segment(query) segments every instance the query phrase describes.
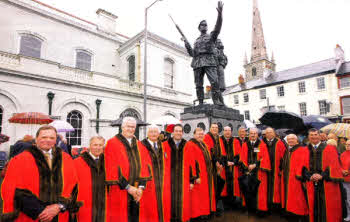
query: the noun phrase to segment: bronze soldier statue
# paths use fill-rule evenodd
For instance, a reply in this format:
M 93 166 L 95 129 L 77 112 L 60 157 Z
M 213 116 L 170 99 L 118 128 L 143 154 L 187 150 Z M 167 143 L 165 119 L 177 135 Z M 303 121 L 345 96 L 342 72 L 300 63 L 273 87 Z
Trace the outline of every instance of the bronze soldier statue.
M 219 39 L 217 39 L 216 44 L 216 51 L 217 65 L 218 79 L 220 94 L 219 100 L 224 104 L 224 100 L 222 94 L 225 90 L 226 89 L 224 73 L 224 69 L 225 69 L 228 62 L 227 56 L 224 53 L 224 45 L 223 45 L 221 40 Z
M 220 101 L 221 93 L 219 87 L 219 83 L 217 65 L 217 61 L 215 53 L 216 47 L 216 42 L 222 26 L 222 20 L 223 3 L 219 0 L 217 9 L 218 15 L 215 27 L 213 31 L 209 34 L 207 34 L 207 22 L 204 20 L 200 22 L 198 28 L 201 34 L 196 40 L 194 44 L 194 48 L 192 48 L 189 42 L 184 37 L 185 46 L 190 56 L 194 57 L 193 58 L 191 65 L 194 71 L 197 99 L 198 97 L 199 104 L 203 104 L 204 96 L 204 91 L 203 84 L 204 74 L 206 74 L 211 86 L 213 103 L 217 105 L 224 105 L 222 101 Z

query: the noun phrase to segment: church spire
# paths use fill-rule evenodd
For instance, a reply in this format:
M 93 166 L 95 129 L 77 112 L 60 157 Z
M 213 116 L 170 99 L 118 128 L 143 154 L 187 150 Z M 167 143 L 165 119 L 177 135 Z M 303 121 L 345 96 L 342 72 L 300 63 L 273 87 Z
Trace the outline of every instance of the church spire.
M 257 3 L 257 0 L 253 0 L 253 21 L 252 28 L 253 28 L 252 32 L 251 61 L 249 62 L 255 62 L 259 60 L 264 59 L 268 60 L 268 59 L 264 37 L 262 24 L 260 16 L 260 14 Z
M 247 54 L 245 52 L 244 59 L 243 63 L 244 61 L 244 65 L 247 65 L 248 63 Z

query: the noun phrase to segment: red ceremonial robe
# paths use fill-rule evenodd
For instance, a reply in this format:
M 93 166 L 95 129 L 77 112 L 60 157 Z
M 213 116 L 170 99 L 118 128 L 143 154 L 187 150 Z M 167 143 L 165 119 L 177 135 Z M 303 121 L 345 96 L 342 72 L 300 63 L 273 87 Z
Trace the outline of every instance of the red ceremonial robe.
M 306 197 L 304 192 L 306 191 L 303 186 L 302 175 L 302 171 L 303 167 L 306 167 L 306 162 L 302 160 L 308 148 L 297 145 L 285 151 L 284 155 L 281 170 L 281 205 L 286 211 L 300 216 L 304 215 L 308 215 L 308 207 Z
M 309 214 L 310 222 L 338 222 L 342 220 L 342 197 L 339 182 L 343 181 L 340 163 L 336 147 L 322 143 L 321 143 L 316 150 L 309 144 L 304 156 L 307 166 L 303 168 L 303 176 L 307 181 L 307 196 L 309 208 Z M 318 173 L 323 177 L 322 181 L 315 183 L 309 180 L 314 173 Z
M 272 204 L 280 204 L 281 202 L 281 186 L 280 167 L 283 155 L 284 155 L 286 149 L 284 144 L 280 139 L 274 138 L 270 143 L 265 137 L 263 140 L 267 146 L 269 154 L 271 166 L 271 171 L 269 175 L 268 181 L 268 202 L 272 207 Z
M 216 205 L 214 183 L 214 178 L 215 174 L 213 169 L 211 155 L 205 143 L 192 139 L 187 142 L 185 147 L 185 151 L 190 153 L 193 159 L 191 161 L 192 168 L 195 169 L 196 174 L 201 180 L 200 184 L 195 184 L 193 189 L 191 191 L 191 218 L 194 218 L 205 215 L 210 215 L 210 213 L 216 211 Z
M 239 158 L 240 160 L 240 155 L 244 141 L 243 141 L 239 138 L 235 138 L 233 139 L 232 156 L 233 157 L 232 159 L 235 164 L 232 171 L 233 175 L 233 195 L 236 197 L 241 197 L 241 193 L 240 191 L 238 178 L 241 176 L 240 165 Z
M 252 172 L 258 177 L 256 178 L 261 182 L 258 188 L 257 197 L 256 209 L 262 211 L 267 211 L 268 209 L 267 195 L 268 187 L 268 173 L 271 169 L 270 161 L 268 151 L 265 143 L 258 139 L 253 146 L 250 141 L 244 143 L 240 155 L 240 160 L 242 168 L 244 172 L 248 172 L 248 166 L 251 164 L 256 164 L 256 168 Z
M 206 145 L 209 151 L 210 149 L 210 151 L 215 147 L 213 146 L 217 145 L 217 141 L 215 139 L 213 134 L 209 132 L 206 134 L 205 135 L 203 141 Z
M 214 169 L 214 179 L 213 177 L 216 197 L 217 199 L 221 196 L 227 196 L 226 173 L 225 167 L 227 166 L 227 157 L 225 147 L 219 136 L 215 137 L 212 133 L 208 132 L 205 136 L 203 141 L 206 145 L 211 154 L 213 165 L 214 163 L 213 171 Z M 219 179 L 217 175 L 216 162 L 219 162 L 222 166 L 223 164 L 224 168 L 221 173 Z
M 220 194 L 221 197 L 229 196 L 233 196 L 233 169 L 232 165 L 231 167 L 227 166 L 227 162 L 230 161 L 234 162 L 233 161 L 234 156 L 233 153 L 233 137 L 227 140 L 224 136 L 220 136 L 220 147 L 219 151 L 220 151 L 219 155 L 223 157 L 226 160 L 221 164 L 225 164 L 223 169 L 220 175 L 221 178 L 225 180 L 224 188 Z
M 189 149 L 185 149 L 186 140 L 182 139 L 177 148 L 173 139 L 169 138 L 167 141 L 163 142 L 164 168 L 163 201 L 164 217 L 164 221 L 167 222 L 171 221 L 178 222 L 187 222 L 190 218 L 190 214 L 191 210 L 190 205 L 190 187 L 191 175 L 194 171 L 192 169 L 190 161 L 192 158 L 192 153 L 186 151 Z
M 156 192 L 156 199 L 158 207 L 159 222 L 160 221 L 164 221 L 163 212 L 163 194 L 164 172 L 164 150 L 160 141 L 157 141 L 157 149 L 156 151 L 150 143 L 149 143 L 148 139 L 144 139 L 143 141 L 142 139 L 142 144 L 148 151 L 148 158 L 151 160 L 152 164 L 152 169 L 153 175 L 152 179 L 149 183 L 149 187 L 154 187 L 154 188 Z M 149 204 L 145 206 L 148 208 L 152 208 L 150 209 L 145 209 L 146 211 L 151 210 L 155 207 Z M 142 198 L 148 199 L 154 197 L 149 197 L 145 196 Z
M 1 186 L 1 197 L 0 206 L 1 208 L 0 221 L 14 221 L 23 222 L 38 221 L 37 218 L 47 205 L 60 203 L 65 205 L 67 209 L 66 211 L 53 218 L 52 222 L 68 222 L 70 218 L 70 213 L 75 213 L 79 208 L 81 203 L 76 202 L 77 188 L 78 180 L 73 161 L 70 156 L 59 148 L 52 149 L 52 171 L 49 167 L 41 150 L 34 146 L 32 146 L 16 156 L 9 162 L 5 177 Z
M 152 187 L 150 182 L 152 179 L 152 163 L 149 157 L 147 149 L 134 137 L 131 141 L 131 145 L 123 135 L 119 134 L 107 141 L 105 152 L 105 169 L 107 189 L 106 218 L 106 222 L 138 222 L 159 221 L 155 187 Z M 137 187 L 141 185 L 145 187 L 142 198 L 138 204 L 133 200 L 132 196 L 128 194 L 126 188 L 128 184 Z M 145 209 L 149 208 L 145 205 L 151 205 L 153 209 L 146 212 Z
M 95 161 L 88 152 L 83 152 L 79 157 L 74 160 L 75 168 L 78 172 L 78 201 L 84 202 L 82 206 L 77 214 L 77 222 L 105 222 L 105 184 L 104 161 L 104 154 L 101 154 L 97 163 Z
M 340 158 L 341 160 L 342 169 L 345 170 L 346 170 L 350 171 L 350 151 L 348 150 L 347 150 L 342 153 Z M 348 183 L 350 182 L 350 175 L 349 175 L 345 177 L 344 176 L 344 181 Z

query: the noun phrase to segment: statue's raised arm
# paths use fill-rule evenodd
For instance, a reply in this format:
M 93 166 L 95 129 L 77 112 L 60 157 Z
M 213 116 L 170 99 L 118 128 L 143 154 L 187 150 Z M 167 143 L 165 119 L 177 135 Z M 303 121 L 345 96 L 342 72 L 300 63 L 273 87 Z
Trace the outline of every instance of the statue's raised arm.
M 211 39 L 215 42 L 218 37 L 220 33 L 222 25 L 223 19 L 222 15 L 223 9 L 223 5 L 224 5 L 222 1 L 219 1 L 218 4 L 217 8 L 216 8 L 218 12 L 218 16 L 217 19 L 216 24 L 213 31 L 211 33 Z

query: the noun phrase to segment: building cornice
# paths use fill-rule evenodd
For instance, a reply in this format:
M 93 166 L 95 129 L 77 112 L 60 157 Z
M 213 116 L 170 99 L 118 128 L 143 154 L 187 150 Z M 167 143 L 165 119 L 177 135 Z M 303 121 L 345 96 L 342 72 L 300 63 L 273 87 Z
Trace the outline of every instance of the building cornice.
M 104 32 L 98 29 L 97 25 L 93 23 L 81 19 L 79 20 L 84 21 L 84 24 L 78 22 L 50 12 L 20 1 L 18 0 L 0 0 L 1 1 L 6 2 L 17 7 L 24 9 L 42 16 L 70 26 L 90 33 L 102 38 L 121 44 L 125 42 L 128 38 L 128 37 L 115 33 L 115 34 Z M 72 18 L 76 18 L 73 15 Z M 34 2 L 38 3 L 39 2 L 33 1 Z
M 55 78 L 36 74 L 32 74 L 1 68 L 0 69 L 0 75 L 9 75 L 18 77 L 26 79 L 29 79 L 41 81 L 69 86 L 73 86 L 80 87 L 92 90 L 96 90 L 101 91 L 118 94 L 118 95 L 129 96 L 141 99 L 143 99 L 143 94 L 125 91 L 110 88 L 93 85 L 84 83 L 72 82 L 72 81 Z M 185 106 L 191 105 L 191 103 L 182 102 L 174 100 L 167 99 L 159 97 L 151 96 L 147 96 L 149 100 L 153 101 L 169 103 L 171 104 Z
M 166 39 L 151 32 L 148 32 L 148 39 L 152 40 L 162 45 L 170 48 L 188 57 L 190 57 L 189 56 L 185 48 L 178 45 L 177 44 Z M 118 52 L 121 54 L 125 51 L 130 47 L 140 42 L 144 41 L 145 32 L 143 31 L 141 32 L 132 38 L 125 42 L 118 48 Z

